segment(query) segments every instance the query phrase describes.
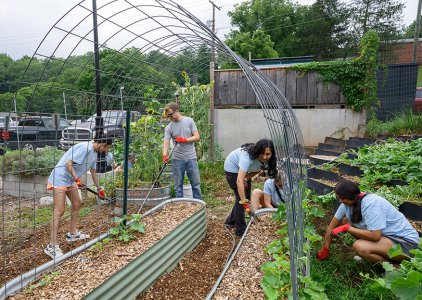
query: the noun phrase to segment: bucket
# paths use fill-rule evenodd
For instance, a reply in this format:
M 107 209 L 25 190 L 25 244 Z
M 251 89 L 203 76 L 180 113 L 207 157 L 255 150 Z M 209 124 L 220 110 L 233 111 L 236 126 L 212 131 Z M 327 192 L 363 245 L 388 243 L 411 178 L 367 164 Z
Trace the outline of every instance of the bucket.
M 191 185 L 189 184 L 185 184 L 187 185 L 183 185 L 183 198 L 193 198 L 193 194 Z

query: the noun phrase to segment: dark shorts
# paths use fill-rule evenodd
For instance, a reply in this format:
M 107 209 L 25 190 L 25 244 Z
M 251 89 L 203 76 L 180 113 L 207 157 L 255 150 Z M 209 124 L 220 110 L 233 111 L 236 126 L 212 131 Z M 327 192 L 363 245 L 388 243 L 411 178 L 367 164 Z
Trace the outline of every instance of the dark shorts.
M 415 242 L 395 235 L 390 235 L 392 236 L 384 236 L 389 239 L 394 243 L 392 244 L 396 244 L 400 245 L 403 253 L 411 257 L 415 256 L 409 252 L 411 251 L 409 250 L 416 249 L 419 247 L 419 244 Z

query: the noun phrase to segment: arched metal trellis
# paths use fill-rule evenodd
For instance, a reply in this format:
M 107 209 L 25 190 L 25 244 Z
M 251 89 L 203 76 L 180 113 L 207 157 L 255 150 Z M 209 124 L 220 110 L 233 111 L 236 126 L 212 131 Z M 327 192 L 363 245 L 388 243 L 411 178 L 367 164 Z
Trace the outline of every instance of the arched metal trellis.
M 267 77 L 250 63 L 237 55 L 220 40 L 207 26 L 181 6 L 171 0 L 108 0 L 98 1 L 97 9 L 93 12 L 91 0 L 85 0 L 78 3 L 54 24 L 35 51 L 21 80 L 20 91 L 16 93 L 14 101 L 23 103 L 25 112 L 49 115 L 57 112 L 69 119 L 88 117 L 101 102 L 103 110 L 124 110 L 147 111 L 146 103 L 153 98 L 161 103 L 174 99 L 175 87 L 184 86 L 180 74 L 185 71 L 193 83 L 209 84 L 209 71 L 211 52 L 215 49 L 218 66 L 238 66 L 243 70 L 261 105 L 271 138 L 274 142 L 279 166 L 284 182 L 283 189 L 288 198 L 286 202 L 289 232 L 292 286 L 294 298 L 298 298 L 297 274 L 307 271 L 298 258 L 304 255 L 304 232 L 302 205 L 306 183 L 306 173 L 303 163 L 304 153 L 303 140 L 297 120 L 286 98 Z M 8 248 L 3 238 L 3 273 L 7 272 L 6 260 Z M 42 251 L 42 247 L 34 244 L 31 254 L 32 258 Z M 95 53 L 100 57 L 100 70 L 95 70 L 94 59 Z M 96 94 L 95 86 L 97 78 L 101 83 L 100 95 Z M 98 44 L 94 47 L 93 31 L 98 31 Z M 93 28 L 93 13 L 97 16 L 97 28 Z M 30 201 L 36 202 L 41 195 L 35 193 Z M 3 297 L 9 291 L 5 285 Z M 40 263 L 34 259 L 34 268 Z M 3 224 L 8 223 L 3 214 Z M 91 51 L 98 49 L 97 53 Z

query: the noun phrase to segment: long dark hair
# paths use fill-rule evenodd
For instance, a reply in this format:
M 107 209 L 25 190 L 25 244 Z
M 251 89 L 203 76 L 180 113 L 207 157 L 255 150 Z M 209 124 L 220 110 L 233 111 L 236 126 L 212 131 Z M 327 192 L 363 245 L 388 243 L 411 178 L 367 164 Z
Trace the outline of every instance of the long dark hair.
M 336 195 L 341 198 L 343 198 L 354 201 L 352 205 L 352 210 L 351 223 L 358 223 L 362 221 L 361 204 L 362 199 L 365 195 L 361 193 L 358 185 L 354 182 L 347 180 L 340 180 L 336 185 L 334 190 Z
M 276 168 L 277 162 L 274 145 L 271 139 L 262 139 L 257 142 L 258 143 L 252 144 L 254 143 L 248 143 L 241 146 L 242 150 L 244 150 L 248 152 L 250 158 L 253 159 L 258 159 L 259 155 L 260 155 L 264 152 L 266 148 L 270 148 L 272 154 L 268 162 L 268 176 L 273 179 L 276 174 Z

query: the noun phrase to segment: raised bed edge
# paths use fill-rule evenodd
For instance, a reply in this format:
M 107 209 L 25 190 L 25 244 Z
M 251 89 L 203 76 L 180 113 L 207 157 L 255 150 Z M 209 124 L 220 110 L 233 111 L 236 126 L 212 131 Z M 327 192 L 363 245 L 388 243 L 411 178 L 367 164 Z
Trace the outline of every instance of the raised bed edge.
M 163 274 L 171 271 L 184 256 L 188 252 L 197 246 L 206 234 L 206 211 L 204 207 L 186 220 L 174 230 L 145 252 L 139 256 L 129 264 L 114 274 L 99 286 L 83 298 L 87 300 L 96 299 L 132 299 L 146 290 Z
M 54 268 L 65 261 L 69 258 L 87 249 L 96 243 L 109 236 L 108 232 L 94 238 L 78 247 L 68 252 L 64 253 L 64 255 L 55 260 L 48 261 L 44 264 L 37 267 L 32 270 L 25 273 L 7 282 L 2 286 L 0 288 L 0 300 L 4 300 L 9 296 L 14 294 L 22 290 L 29 284 L 39 276 L 44 273 Z M 142 217 L 145 217 L 164 206 L 170 203 L 179 202 L 187 202 L 196 203 L 205 207 L 205 202 L 201 200 L 193 199 L 178 198 L 174 198 L 165 201 L 161 203 L 144 213 Z

